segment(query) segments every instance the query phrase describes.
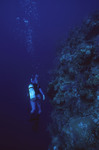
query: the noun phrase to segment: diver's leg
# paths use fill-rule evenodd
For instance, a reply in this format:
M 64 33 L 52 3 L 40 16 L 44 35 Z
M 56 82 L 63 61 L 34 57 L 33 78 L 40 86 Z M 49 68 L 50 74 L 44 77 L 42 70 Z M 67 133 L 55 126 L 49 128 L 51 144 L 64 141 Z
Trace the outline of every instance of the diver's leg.
M 38 114 L 41 114 L 42 110 L 41 112 L 41 105 L 38 99 L 37 104 L 38 110 Z
M 35 102 L 30 100 L 31 107 L 32 109 L 30 113 L 32 113 L 30 114 L 34 113 L 36 106 L 35 107 Z

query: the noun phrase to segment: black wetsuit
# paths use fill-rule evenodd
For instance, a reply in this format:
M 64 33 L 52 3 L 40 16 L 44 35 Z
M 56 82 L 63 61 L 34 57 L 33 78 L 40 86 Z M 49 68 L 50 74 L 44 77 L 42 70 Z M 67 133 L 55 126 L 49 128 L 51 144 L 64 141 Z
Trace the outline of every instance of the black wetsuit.
M 36 96 L 39 94 L 41 94 L 39 90 L 40 89 L 40 85 L 35 83 L 33 83 L 34 88 Z

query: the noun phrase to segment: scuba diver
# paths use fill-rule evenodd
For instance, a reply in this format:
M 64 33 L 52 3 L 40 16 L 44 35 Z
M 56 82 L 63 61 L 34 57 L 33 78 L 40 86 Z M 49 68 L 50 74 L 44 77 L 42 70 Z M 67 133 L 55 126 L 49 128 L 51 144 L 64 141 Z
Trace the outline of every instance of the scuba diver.
M 31 110 L 30 114 L 33 115 L 35 113 L 36 109 L 36 106 L 38 111 L 37 114 L 40 115 L 41 113 L 41 109 L 40 100 L 42 95 L 43 99 L 44 100 L 45 100 L 45 96 L 41 88 L 40 89 L 40 85 L 38 83 L 38 75 L 36 74 L 34 78 L 34 81 L 31 77 L 31 82 L 28 87 L 30 100 L 30 104 L 32 109 Z

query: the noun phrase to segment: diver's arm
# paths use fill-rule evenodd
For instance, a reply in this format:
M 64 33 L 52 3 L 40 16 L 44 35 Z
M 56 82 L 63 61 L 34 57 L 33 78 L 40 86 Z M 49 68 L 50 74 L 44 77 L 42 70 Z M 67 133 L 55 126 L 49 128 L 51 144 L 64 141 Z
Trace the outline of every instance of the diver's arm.
M 43 97 L 43 100 L 45 100 L 45 96 L 41 88 L 39 88 L 39 90 Z

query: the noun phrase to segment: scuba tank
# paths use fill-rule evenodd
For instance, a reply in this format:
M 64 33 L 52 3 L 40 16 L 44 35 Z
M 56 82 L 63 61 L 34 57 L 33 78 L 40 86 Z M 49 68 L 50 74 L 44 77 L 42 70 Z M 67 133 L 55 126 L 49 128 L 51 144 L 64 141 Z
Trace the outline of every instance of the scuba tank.
M 29 92 L 30 100 L 36 100 L 36 96 L 34 88 L 32 84 L 28 84 L 30 85 L 28 86 Z

